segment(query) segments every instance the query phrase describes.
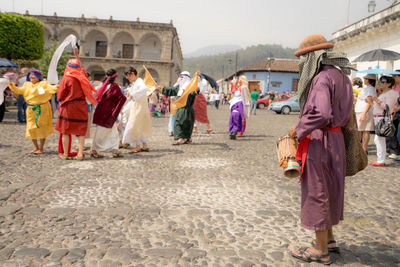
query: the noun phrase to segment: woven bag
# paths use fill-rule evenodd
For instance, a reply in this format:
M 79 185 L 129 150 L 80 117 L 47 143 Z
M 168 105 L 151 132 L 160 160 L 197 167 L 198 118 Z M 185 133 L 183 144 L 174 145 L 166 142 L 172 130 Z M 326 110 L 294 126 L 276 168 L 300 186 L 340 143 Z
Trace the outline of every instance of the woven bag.
M 356 123 L 356 118 L 355 113 L 353 108 L 349 121 L 342 129 L 346 151 L 346 176 L 352 176 L 364 169 L 365 169 L 368 164 L 368 158 L 366 153 L 362 147 L 361 142 L 359 138 L 358 131 Z

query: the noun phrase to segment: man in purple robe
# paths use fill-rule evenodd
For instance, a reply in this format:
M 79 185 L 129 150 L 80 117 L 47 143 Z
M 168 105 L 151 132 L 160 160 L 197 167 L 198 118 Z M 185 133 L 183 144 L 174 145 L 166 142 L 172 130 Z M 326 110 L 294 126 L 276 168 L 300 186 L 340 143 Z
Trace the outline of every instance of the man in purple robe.
M 344 197 L 344 185 L 346 170 L 344 138 L 341 129 L 349 120 L 352 112 L 353 96 L 351 83 L 348 77 L 352 67 L 343 53 L 332 52 L 333 45 L 320 35 L 311 35 L 302 42 L 295 54 L 300 60 L 299 64 L 300 76 L 298 93 L 301 110 L 301 116 L 299 122 L 289 130 L 289 135 L 300 140 L 298 154 L 302 161 L 301 190 L 301 224 L 304 228 L 315 231 L 316 237 L 311 246 L 294 250 L 290 253 L 294 257 L 307 262 L 313 261 L 327 264 L 331 263 L 329 252 L 339 252 L 333 233 L 332 226 L 337 225 L 343 219 Z

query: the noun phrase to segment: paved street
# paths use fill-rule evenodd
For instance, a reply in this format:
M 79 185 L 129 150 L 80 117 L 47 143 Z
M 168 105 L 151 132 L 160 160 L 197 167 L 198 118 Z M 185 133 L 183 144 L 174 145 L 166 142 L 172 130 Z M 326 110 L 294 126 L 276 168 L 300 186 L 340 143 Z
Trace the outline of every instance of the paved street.
M 25 125 L 16 124 L 16 110 L 11 108 L 0 128 L 0 266 L 319 266 L 301 263 L 291 258 L 288 250 L 309 244 L 314 234 L 301 228 L 299 220 L 300 200 L 300 188 L 297 180 L 285 178 L 277 164 L 276 142 L 298 118 L 298 114 L 280 115 L 262 109 L 247 121 L 246 136 L 235 141 L 229 140 L 227 131 L 229 115 L 228 106 L 223 106 L 221 110 L 209 109 L 209 116 L 214 130 L 213 134 L 203 134 L 206 126 L 200 127 L 200 133 L 193 136 L 193 144 L 175 147 L 167 132 L 168 118 L 153 118 L 153 137 L 150 143 L 151 152 L 132 155 L 123 150 L 124 158 L 114 160 L 109 152 L 104 159 L 88 159 L 84 161 L 62 161 L 57 156 L 58 134 L 51 135 L 45 147 L 47 154 L 40 156 L 29 155 L 32 145 L 30 140 L 25 138 Z M 336 228 L 336 238 L 342 250 L 342 255 L 331 255 L 336 262 L 333 266 L 400 266 L 400 164 L 389 160 L 386 168 L 370 167 L 346 181 L 345 220 Z M 369 160 L 375 160 L 375 147 L 371 141 Z

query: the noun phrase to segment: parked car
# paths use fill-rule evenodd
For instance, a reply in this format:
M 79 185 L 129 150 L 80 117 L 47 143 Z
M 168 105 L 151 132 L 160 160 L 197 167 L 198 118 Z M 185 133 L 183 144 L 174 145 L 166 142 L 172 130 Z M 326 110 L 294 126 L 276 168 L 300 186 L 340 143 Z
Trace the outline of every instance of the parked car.
M 268 95 L 264 96 L 257 100 L 257 107 L 258 109 L 262 109 L 268 107 L 270 103 L 270 99 Z M 279 102 L 288 100 L 290 97 L 288 95 L 284 94 L 280 96 Z
M 299 104 L 298 101 L 298 96 L 294 96 L 294 97 L 288 99 L 284 101 L 280 101 L 272 103 L 271 104 L 268 109 L 271 110 L 275 111 L 277 114 L 281 114 L 281 113 L 286 115 L 293 111 L 294 112 L 299 112 L 300 110 Z
M 281 95 L 279 100 L 277 101 L 285 101 L 289 99 L 291 97 L 288 95 L 285 94 Z
M 257 100 L 257 108 L 262 109 L 268 107 L 269 105 L 270 99 L 269 101 L 269 96 L 265 96 Z

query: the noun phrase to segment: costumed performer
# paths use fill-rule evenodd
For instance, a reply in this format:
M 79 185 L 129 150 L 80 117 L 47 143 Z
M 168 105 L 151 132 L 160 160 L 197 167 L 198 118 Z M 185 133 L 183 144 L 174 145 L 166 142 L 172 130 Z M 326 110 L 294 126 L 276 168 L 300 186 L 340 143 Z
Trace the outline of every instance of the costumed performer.
M 236 79 L 232 80 L 231 94 L 231 98 L 229 102 L 230 104 L 230 112 L 229 129 L 229 133 L 230 139 L 235 140 L 237 135 L 239 132 L 243 133 L 244 131 L 244 127 L 243 123 L 245 119 L 244 106 L 243 96 L 241 91 L 241 87 Z
M 119 132 L 117 126 L 116 121 L 125 102 L 126 98 L 118 84 L 114 82 L 118 74 L 115 69 L 111 69 L 106 72 L 105 81 L 97 93 L 96 99 L 98 103 L 95 110 L 93 118 L 93 123 L 97 125 L 93 139 L 91 151 L 89 152 L 91 157 L 98 158 L 104 157 L 96 152 L 98 151 L 106 151 L 112 149 L 114 158 L 122 157 L 118 150 L 120 142 Z
M 129 110 L 126 111 L 127 115 L 127 122 L 123 136 L 122 143 L 125 144 L 132 144 L 136 147 L 129 151 L 129 153 L 149 152 L 149 149 L 147 143 L 152 134 L 152 130 L 151 119 L 146 95 L 147 87 L 143 80 L 137 76 L 137 70 L 132 67 L 125 73 L 126 77 L 131 83 L 127 90 L 128 106 Z M 142 148 L 139 146 L 142 145 Z
M 292 250 L 292 256 L 303 261 L 309 262 L 313 261 L 325 264 L 332 264 L 329 252 L 340 252 L 333 234 L 333 226 L 338 224 L 343 218 L 345 177 L 346 173 L 346 153 L 344 139 L 341 128 L 347 124 L 352 113 L 353 103 L 353 92 L 351 83 L 348 77 L 353 69 L 345 54 L 332 51 L 334 45 L 330 43 L 321 35 L 311 35 L 303 40 L 294 56 L 300 57 L 299 66 L 300 77 L 298 94 L 301 115 L 298 123 L 289 130 L 289 136 L 300 140 L 296 158 L 302 162 L 301 186 L 301 224 L 304 228 L 315 231 L 316 238 L 309 247 Z
M 17 87 L 12 81 L 9 85 L 10 90 L 17 94 L 23 95 L 28 106 L 26 112 L 27 127 L 26 128 L 26 137 L 31 138 L 34 146 L 34 148 L 30 153 L 37 154 L 42 154 L 47 135 L 48 136 L 54 132 L 52 121 L 52 113 L 49 101 L 53 95 L 57 92 L 58 85 L 51 85 L 48 81 L 44 81 L 42 74 L 38 69 L 32 69 L 28 74 L 26 81 L 22 87 Z M 39 147 L 38 140 L 40 138 L 40 145 Z
M 206 92 L 208 88 L 209 82 L 203 77 L 201 76 L 204 74 L 200 74 L 201 79 L 199 82 L 199 93 L 196 97 L 193 106 L 194 111 L 195 115 L 195 121 L 194 126 L 193 133 L 197 133 L 197 123 L 202 123 L 207 124 L 207 130 L 206 132 L 207 134 L 212 132 L 211 124 L 210 123 L 207 114 L 207 101 L 204 95 Z
M 149 96 L 149 111 L 152 117 L 155 117 L 154 111 L 155 113 L 157 106 L 159 102 L 158 90 L 156 88 Z
M 244 132 L 245 132 L 247 120 L 245 119 L 248 118 L 250 116 L 251 106 L 251 98 L 250 93 L 248 87 L 248 81 L 246 77 L 247 76 L 241 75 L 238 80 L 238 85 L 240 89 L 242 95 L 244 112 L 243 127 L 243 131 L 238 131 L 238 136 L 243 136 Z
M 89 81 L 85 70 L 81 65 L 79 59 L 70 59 L 65 68 L 64 75 L 60 83 L 60 87 L 57 96 L 59 103 L 59 116 L 56 125 L 56 130 L 60 132 L 59 145 L 59 157 L 64 160 L 73 157 L 77 160 L 83 160 L 84 156 L 85 137 L 88 125 L 88 112 L 86 98 L 90 101 L 91 104 L 97 104 L 97 102 L 93 95 L 95 90 Z M 78 153 L 71 153 L 71 135 L 74 135 L 78 137 Z
M 193 106 L 197 92 L 196 91 L 189 94 L 185 106 L 176 110 L 174 128 L 174 141 L 173 145 L 187 144 L 192 142 L 191 136 L 193 131 L 195 116 Z M 177 96 L 177 100 L 179 100 L 186 88 L 189 84 L 191 80 L 190 73 L 184 70 L 180 75 L 177 81 L 173 87 L 164 87 L 162 90 L 162 94 L 166 96 Z

